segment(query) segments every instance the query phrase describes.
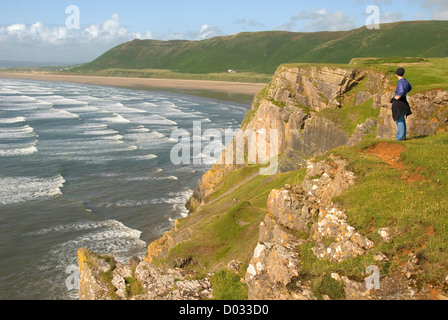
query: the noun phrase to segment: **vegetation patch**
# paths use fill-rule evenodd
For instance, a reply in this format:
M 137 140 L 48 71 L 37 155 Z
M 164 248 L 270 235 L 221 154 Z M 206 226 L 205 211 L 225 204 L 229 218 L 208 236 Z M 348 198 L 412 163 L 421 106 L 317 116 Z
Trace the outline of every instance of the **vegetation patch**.
M 248 297 L 248 289 L 246 285 L 241 282 L 241 277 L 239 275 L 227 270 L 223 270 L 218 272 L 217 272 L 212 276 L 211 281 L 213 288 L 214 298 L 217 300 L 246 300 Z

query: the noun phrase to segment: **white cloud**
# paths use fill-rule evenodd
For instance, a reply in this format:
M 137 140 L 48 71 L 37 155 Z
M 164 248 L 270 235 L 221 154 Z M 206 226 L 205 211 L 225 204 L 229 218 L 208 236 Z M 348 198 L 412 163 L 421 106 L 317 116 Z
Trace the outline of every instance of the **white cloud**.
M 205 39 L 216 36 L 216 35 L 220 34 L 220 33 L 219 29 L 215 26 L 212 26 L 205 24 L 204 25 L 203 24 L 199 33 L 198 39 L 202 40 Z
M 218 27 L 213 25 L 203 24 L 199 30 L 195 31 L 179 32 L 174 33 L 167 35 L 161 35 L 159 38 L 163 40 L 189 40 L 198 41 L 222 35 L 221 31 Z
M 233 24 L 240 25 L 241 25 L 243 30 L 254 28 L 256 29 L 265 27 L 265 24 L 254 19 L 248 20 L 245 18 L 240 18 L 242 19 L 237 19 L 237 20 L 233 22 Z
M 385 5 L 389 5 L 392 4 L 392 1 L 390 0 L 357 0 L 358 3 L 365 4 L 373 4 L 379 6 Z
M 430 19 L 439 20 L 448 20 L 448 1 L 444 0 L 425 0 L 422 4 L 422 8 L 433 8 L 434 6 L 434 10 L 430 18 Z
M 396 12 L 389 12 L 381 13 L 381 23 L 388 23 L 397 22 L 403 20 L 403 13 L 399 11 L 394 11 Z
M 131 32 L 121 25 L 119 21 L 119 15 L 115 13 L 112 17 L 101 25 L 91 25 L 78 30 L 61 26 L 45 26 L 42 22 L 37 22 L 31 25 L 27 25 L 20 23 L 14 24 L 0 28 L 0 45 L 2 49 L 0 53 L 0 59 L 8 60 L 23 59 L 31 60 L 45 56 L 46 62 L 49 59 L 57 59 L 67 61 L 88 61 L 93 59 L 112 47 L 126 41 L 132 40 L 136 38 L 141 39 L 151 38 L 152 35 L 150 31 L 143 34 Z M 26 57 L 28 52 L 28 59 Z
M 328 12 L 326 8 L 322 8 L 320 9 L 313 7 L 308 12 L 304 11 L 299 12 L 297 15 L 292 17 L 290 22 L 283 25 L 284 29 L 291 30 L 299 22 L 303 23 L 302 31 L 336 31 L 349 30 L 355 28 L 355 20 L 353 17 L 349 17 L 346 13 L 342 11 Z

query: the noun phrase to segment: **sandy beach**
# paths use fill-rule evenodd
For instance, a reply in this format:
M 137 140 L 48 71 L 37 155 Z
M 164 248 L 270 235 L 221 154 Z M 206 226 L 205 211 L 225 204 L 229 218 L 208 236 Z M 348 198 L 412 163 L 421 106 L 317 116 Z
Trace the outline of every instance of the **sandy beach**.
M 172 91 L 227 100 L 235 100 L 248 103 L 254 95 L 264 88 L 266 84 L 258 83 L 227 82 L 221 81 L 193 80 L 167 79 L 141 78 L 113 77 L 89 76 L 67 75 L 57 75 L 24 73 L 20 73 L 0 72 L 0 78 L 8 78 L 47 81 L 65 82 L 89 84 L 112 86 L 124 88 L 143 90 Z

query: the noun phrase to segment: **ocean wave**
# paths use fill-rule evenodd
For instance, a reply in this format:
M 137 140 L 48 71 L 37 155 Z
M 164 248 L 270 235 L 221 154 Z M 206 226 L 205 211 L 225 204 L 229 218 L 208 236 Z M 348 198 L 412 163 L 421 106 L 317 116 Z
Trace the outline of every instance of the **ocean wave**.
M 157 104 L 148 102 L 142 102 L 137 104 L 139 105 L 137 106 L 147 107 L 151 108 L 160 107 Z
M 144 125 L 152 125 L 173 126 L 178 126 L 177 122 L 174 121 L 160 115 L 158 115 L 153 114 L 143 117 L 138 117 L 133 119 L 133 122 Z
M 123 124 L 131 123 L 131 121 L 116 113 L 112 113 L 111 116 L 107 117 L 96 118 L 95 120 L 98 121 L 103 121 L 113 123 L 125 123 Z
M 83 105 L 87 105 L 88 103 L 86 102 L 60 96 L 55 95 L 57 96 L 49 96 L 39 97 L 39 100 L 41 100 L 52 103 L 53 105 L 63 106 L 67 106 L 76 105 L 74 106 Z
M 85 135 L 100 136 L 113 135 L 117 135 L 119 132 L 115 130 L 111 129 L 96 129 L 92 130 L 87 130 L 82 133 Z
M 36 146 L 35 145 L 37 142 L 33 145 L 19 148 L 7 149 L 0 149 L 0 157 L 9 157 L 18 156 L 31 155 L 38 152 L 38 150 Z
M 139 126 L 138 128 L 130 129 L 128 129 L 128 132 L 135 133 L 147 133 L 151 132 L 151 130 L 147 128 L 146 128 L 143 126 Z
M 1 128 L 0 126 L 0 139 L 20 139 L 33 137 L 37 137 L 37 135 L 34 131 L 34 128 L 28 125 L 26 125 L 21 127 L 5 128 Z
M 28 120 L 35 120 L 64 119 L 80 119 L 80 116 L 78 115 L 65 110 L 53 109 L 43 110 L 33 113 L 28 116 Z
M 188 210 L 185 207 L 186 202 L 188 201 L 193 193 L 189 188 L 188 190 L 174 193 L 168 193 L 166 198 L 137 200 L 131 199 L 123 199 L 118 201 L 112 202 L 106 202 L 100 203 L 95 206 L 98 208 L 120 208 L 137 207 L 153 205 L 167 204 L 172 205 L 173 210 L 181 216 L 185 216 L 188 214 Z
M 133 160 L 142 161 L 146 160 L 150 160 L 158 158 L 158 156 L 153 154 L 149 154 L 145 155 L 137 156 L 132 157 Z
M 30 111 L 44 108 L 48 109 L 54 106 L 53 105 L 52 103 L 37 100 L 36 101 L 24 103 L 5 103 L 2 101 L 0 109 L 6 111 Z
M 28 96 L 18 95 L 12 95 L 10 96 L 2 96 L 1 98 L 1 102 L 4 103 L 23 103 L 34 102 L 38 100 L 36 99 Z
M 0 88 L 0 99 L 2 99 L 2 96 L 5 95 L 9 96 L 10 95 L 16 95 L 20 94 L 20 92 L 16 90 L 8 88 Z
M 26 118 L 19 116 L 20 117 L 8 118 L 0 119 L 0 124 L 8 124 L 24 122 L 26 121 Z
M 82 112 L 87 113 L 94 112 L 98 111 L 98 108 L 95 107 L 90 105 L 84 105 L 82 106 L 77 106 L 71 107 L 64 109 L 64 110 L 72 112 Z
M 157 176 L 159 177 L 151 176 L 141 176 L 127 177 L 123 179 L 126 181 L 161 181 L 165 180 L 170 181 L 178 181 L 178 177 L 174 176 L 175 175 L 171 175 L 169 176 Z
M 59 225 L 47 228 L 43 228 L 37 231 L 31 232 L 24 234 L 24 236 L 30 236 L 43 235 L 53 233 L 59 233 L 77 231 L 91 230 L 100 228 L 109 225 L 109 221 L 93 221 L 89 222 L 82 222 L 78 223 L 68 224 Z
M 32 177 L 0 177 L 0 204 L 5 205 L 30 201 L 42 198 L 48 198 L 60 195 L 62 195 L 61 189 L 66 181 L 65 182 L 64 178 L 60 175 L 48 178 Z

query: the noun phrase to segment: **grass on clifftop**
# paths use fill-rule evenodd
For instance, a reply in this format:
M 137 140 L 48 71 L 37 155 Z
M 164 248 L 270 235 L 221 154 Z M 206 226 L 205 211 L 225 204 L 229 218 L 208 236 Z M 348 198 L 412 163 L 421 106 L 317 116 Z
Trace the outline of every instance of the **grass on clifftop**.
M 379 157 L 368 152 L 368 147 L 379 142 L 372 139 L 357 147 L 341 147 L 332 152 L 350 160 L 349 168 L 356 174 L 356 184 L 334 200 L 347 210 L 348 223 L 375 242 L 375 247 L 364 257 L 359 257 L 340 265 L 351 266 L 352 273 L 360 275 L 369 264 L 381 265 L 382 275 L 390 273 L 406 263 L 411 252 L 419 257 L 419 268 L 423 271 L 417 275 L 417 279 L 429 283 L 440 284 L 444 283 L 448 267 L 448 133 L 440 133 L 433 136 L 412 138 L 403 142 L 389 142 L 405 147 L 396 168 L 384 162 Z M 392 239 L 388 242 L 383 241 L 378 234 L 378 229 L 388 227 L 392 232 Z M 382 262 L 373 261 L 373 254 L 378 252 L 383 252 L 390 260 Z M 310 268 L 316 270 L 321 263 L 310 256 Z
M 350 65 L 371 68 L 383 72 L 387 75 L 393 84 L 396 84 L 397 80 L 395 76 L 395 72 L 398 67 L 403 67 L 406 71 L 405 77 L 411 82 L 413 89 L 409 94 L 411 95 L 417 92 L 423 92 L 427 90 L 440 89 L 448 90 L 448 58 L 426 58 L 404 57 L 392 57 L 388 58 L 371 58 L 353 59 Z

